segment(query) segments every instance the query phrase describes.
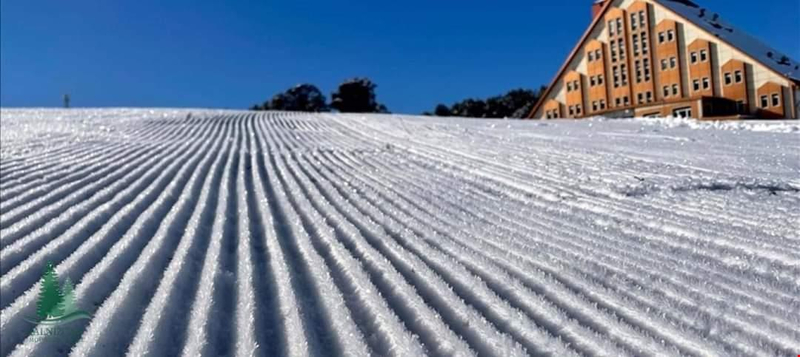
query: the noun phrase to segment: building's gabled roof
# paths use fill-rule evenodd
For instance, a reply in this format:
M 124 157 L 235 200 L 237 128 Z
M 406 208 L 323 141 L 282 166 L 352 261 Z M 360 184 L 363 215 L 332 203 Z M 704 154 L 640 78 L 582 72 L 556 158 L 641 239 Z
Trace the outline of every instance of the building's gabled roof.
M 759 40 L 738 29 L 721 19 L 718 14 L 710 12 L 689 0 L 654 0 L 658 3 L 723 41 L 746 54 L 781 75 L 796 81 L 800 81 L 800 62 L 794 60 L 765 44 Z
M 717 13 L 712 13 L 689 0 L 651 0 L 664 7 L 718 38 L 723 42 L 739 50 L 778 74 L 796 82 L 800 82 L 800 62 L 791 59 L 787 56 L 773 49 L 757 39 L 721 20 Z M 556 83 L 562 76 L 569 64 L 578 53 L 588 39 L 593 30 L 604 17 L 607 11 L 611 8 L 614 1 L 607 1 L 594 19 L 566 60 L 531 112 L 529 118 L 533 116 L 547 99 Z

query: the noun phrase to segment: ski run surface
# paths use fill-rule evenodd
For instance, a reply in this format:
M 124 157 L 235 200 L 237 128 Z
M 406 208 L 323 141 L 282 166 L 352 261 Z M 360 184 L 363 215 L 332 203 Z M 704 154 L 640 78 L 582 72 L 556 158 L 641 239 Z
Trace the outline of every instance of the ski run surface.
M 182 110 L 103 109 L 49 110 L 3 109 L 0 172 L 0 356 L 218 356 L 370 356 L 797 356 L 800 350 L 800 127 L 796 122 L 700 122 L 689 120 L 510 121 L 400 116 Z M 40 278 L 47 261 L 53 262 L 61 279 L 73 279 L 78 306 L 94 317 L 64 324 L 65 336 L 30 339 L 37 326 L 25 319 L 35 315 Z

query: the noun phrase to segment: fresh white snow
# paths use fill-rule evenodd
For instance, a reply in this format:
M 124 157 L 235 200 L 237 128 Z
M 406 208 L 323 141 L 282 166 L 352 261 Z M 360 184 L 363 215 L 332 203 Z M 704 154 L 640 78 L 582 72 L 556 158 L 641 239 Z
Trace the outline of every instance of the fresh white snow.
M 708 122 L 680 119 L 518 121 L 378 115 L 153 109 L 1 109 L 0 127 L 0 354 L 16 356 L 331 355 L 364 356 L 461 355 L 644 356 L 794 356 L 800 354 L 800 121 Z M 62 326 L 72 333 L 58 338 L 29 338 L 37 327 L 25 319 L 35 316 L 41 273 L 49 260 L 60 276 L 76 282 L 77 305 L 95 316 Z

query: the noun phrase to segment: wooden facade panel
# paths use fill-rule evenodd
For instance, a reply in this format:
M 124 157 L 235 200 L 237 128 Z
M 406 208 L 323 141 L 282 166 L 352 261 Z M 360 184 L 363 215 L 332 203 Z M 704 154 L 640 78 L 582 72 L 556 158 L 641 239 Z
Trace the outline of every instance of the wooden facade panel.
M 563 114 L 562 107 L 561 103 L 556 100 L 552 99 L 544 103 L 543 109 L 546 114 L 546 119 L 553 119 L 564 118 Z
M 630 50 L 628 44 L 628 26 L 627 13 L 624 9 L 614 8 L 607 12 L 604 18 L 609 40 L 607 55 L 608 61 L 607 69 L 608 77 L 607 83 L 610 95 L 609 100 L 608 107 L 619 108 L 631 106 Z
M 676 22 L 669 20 L 662 20 L 655 28 L 653 36 L 656 48 L 656 68 L 658 80 L 657 97 L 660 100 L 671 100 L 685 97 L 682 78 L 682 62 L 679 47 L 678 30 Z
M 656 100 L 654 90 L 655 77 L 653 57 L 653 49 L 651 37 L 651 22 L 650 5 L 644 1 L 638 0 L 630 5 L 627 9 L 628 17 L 628 29 L 629 33 L 628 40 L 630 44 L 631 54 L 630 65 L 632 91 L 631 100 L 634 105 L 641 105 L 651 103 Z
M 608 100 L 607 80 L 606 67 L 605 45 L 601 42 L 597 40 L 593 40 L 586 45 L 585 52 L 588 61 L 587 68 L 587 75 L 588 97 L 585 104 L 587 113 L 592 114 L 603 111 L 607 108 Z
M 714 83 L 712 69 L 712 60 L 711 43 L 704 40 L 697 39 L 687 46 L 686 54 L 688 59 L 689 67 L 689 82 L 691 97 L 714 96 Z
M 576 71 L 572 71 L 565 75 L 564 80 L 564 85 L 567 89 L 566 96 L 566 111 L 564 116 L 568 118 L 577 118 L 585 116 L 585 107 L 583 97 L 583 78 L 582 74 Z
M 748 97 L 747 76 L 746 66 L 744 62 L 737 60 L 730 60 L 721 67 L 720 72 L 722 91 L 722 95 L 726 98 L 736 101 L 740 108 L 740 113 L 749 113 L 750 109 Z
M 756 94 L 757 116 L 761 118 L 770 119 L 785 118 L 785 111 L 784 107 L 785 103 L 784 88 L 779 84 L 772 82 L 768 82 L 757 89 Z

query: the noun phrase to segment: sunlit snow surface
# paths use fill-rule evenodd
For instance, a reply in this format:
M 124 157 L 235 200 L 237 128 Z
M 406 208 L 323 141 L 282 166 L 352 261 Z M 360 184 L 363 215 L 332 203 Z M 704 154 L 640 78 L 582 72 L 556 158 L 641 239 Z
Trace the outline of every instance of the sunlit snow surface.
M 667 119 L 556 121 L 516 121 L 376 115 L 307 114 L 160 109 L 44 110 L 3 109 L 0 129 L 0 354 L 5 356 L 226 355 L 421 355 L 796 356 L 800 349 L 800 122 L 703 122 Z M 76 281 L 77 304 L 95 317 L 63 325 L 64 336 L 36 339 L 29 318 L 36 315 L 37 283 L 47 261 L 53 262 L 60 277 Z

